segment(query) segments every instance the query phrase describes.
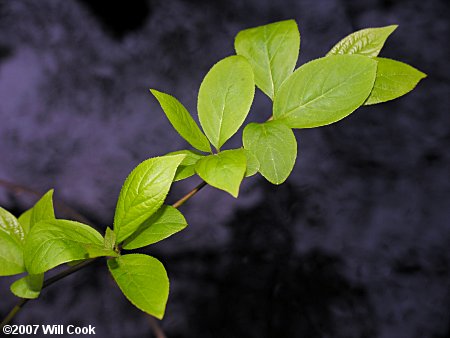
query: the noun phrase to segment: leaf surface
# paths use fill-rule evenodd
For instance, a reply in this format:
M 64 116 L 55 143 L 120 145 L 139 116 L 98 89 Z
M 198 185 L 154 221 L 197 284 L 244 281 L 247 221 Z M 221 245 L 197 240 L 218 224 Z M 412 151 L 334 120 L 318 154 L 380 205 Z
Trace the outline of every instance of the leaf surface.
M 255 76 L 255 83 L 269 98 L 273 99 L 274 95 L 284 80 L 293 72 L 298 58 L 300 46 L 300 34 L 295 20 L 286 20 L 240 31 L 235 39 L 235 49 L 237 54 L 246 57 L 252 66 Z
M 244 148 L 252 152 L 257 158 L 260 164 L 259 170 L 264 177 L 273 184 L 280 184 L 285 181 L 293 169 L 297 155 L 297 143 L 294 135 L 291 129 L 282 123 L 277 121 L 269 121 L 261 124 L 255 123 L 251 123 L 246 126 L 243 133 L 243 140 Z
M 420 80 L 426 77 L 427 75 L 409 65 L 401 62 L 385 58 L 374 58 L 378 63 L 377 74 L 373 88 L 367 100 L 364 104 L 368 105 L 380 103 L 395 99 L 404 95 L 413 90 Z
M 5 276 L 17 274 L 26 271 L 23 262 L 23 248 L 24 230 L 16 217 L 6 210 L 0 207 L 0 276 Z
M 197 174 L 205 181 L 212 186 L 230 193 L 232 196 L 237 197 L 239 192 L 239 188 L 245 174 L 247 165 L 247 160 L 244 149 L 236 149 L 232 150 L 228 150 L 212 155 L 206 156 L 197 162 L 196 169 Z
M 49 270 L 56 266 L 70 261 L 87 259 L 95 257 L 109 255 L 103 251 L 104 249 L 104 239 L 96 230 L 89 226 L 78 222 L 66 220 L 45 220 L 37 223 L 31 230 L 27 237 L 25 246 L 24 259 L 27 270 L 30 274 L 38 274 Z
M 127 178 L 121 190 L 116 208 L 114 220 L 114 231 L 116 234 L 116 242 L 120 243 L 129 236 L 147 219 L 160 208 L 164 201 L 169 190 L 177 169 L 180 164 L 186 155 L 172 155 L 152 158 L 143 162 L 136 167 Z
M 35 275 L 27 275 L 17 280 L 11 285 L 10 289 L 13 294 L 20 298 L 33 299 L 38 298 L 42 288 L 44 279 L 44 274 L 39 274 Z
M 253 71 L 251 66 L 247 60 L 241 56 L 230 56 L 216 63 L 207 74 L 200 86 L 198 97 L 198 112 L 200 122 L 206 135 L 215 148 L 219 149 L 229 138 L 235 134 L 244 121 L 250 109 L 253 100 L 255 88 Z
M 282 85 L 274 101 L 274 119 L 282 121 L 291 128 L 312 128 L 330 124 L 340 120 L 347 116 L 364 103 L 371 91 L 375 80 L 377 65 L 376 60 L 360 55 L 336 55 L 318 59 L 310 62 L 297 69 Z
M 165 269 L 161 262 L 154 258 L 143 254 L 128 254 L 117 258 L 108 260 L 108 267 L 114 279 L 123 293 L 129 301 L 141 310 L 160 319 L 163 318 L 168 297 L 169 291 L 169 280 Z
M 123 249 L 130 250 L 146 246 L 160 241 L 184 229 L 188 225 L 182 213 L 175 208 L 167 205 L 162 207 L 152 216 L 141 225 L 136 232 L 127 239 L 124 243 Z
M 396 25 L 391 25 L 391 26 L 363 29 L 355 32 L 347 36 L 340 41 L 328 52 L 327 56 L 341 54 L 358 54 L 370 57 L 375 57 L 379 54 L 387 39 L 398 26 Z
M 195 166 L 198 160 L 204 157 L 205 155 L 195 151 L 187 150 L 182 150 L 178 151 L 172 152 L 166 155 L 176 155 L 181 154 L 186 156 L 182 161 L 177 169 L 174 179 L 174 181 L 179 181 L 195 175 Z
M 210 144 L 208 140 L 185 107 L 173 96 L 158 91 L 154 89 L 150 89 L 151 93 L 153 94 L 160 104 L 167 117 L 172 125 L 182 137 L 196 149 L 206 152 L 211 152 Z

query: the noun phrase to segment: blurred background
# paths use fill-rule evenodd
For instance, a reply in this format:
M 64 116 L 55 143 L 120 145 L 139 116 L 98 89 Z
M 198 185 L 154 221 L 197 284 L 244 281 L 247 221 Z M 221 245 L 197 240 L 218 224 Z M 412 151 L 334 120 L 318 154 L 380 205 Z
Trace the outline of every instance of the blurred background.
M 190 225 L 185 231 L 145 250 L 165 263 L 172 283 L 165 319 L 160 324 L 168 338 L 205 337 L 247 338 L 322 337 L 450 338 L 450 216 L 449 35 L 450 4 L 444 0 L 320 0 L 249 0 L 184 1 L 140 0 L 131 1 L 47 0 L 0 1 L 0 178 L 41 194 L 54 187 L 56 197 L 91 220 L 102 231 L 112 223 L 116 199 L 126 175 L 143 159 L 189 147 L 173 130 L 148 88 L 154 88 L 177 96 L 196 117 L 196 96 L 201 80 L 214 62 L 233 53 L 233 37 L 242 29 L 288 18 L 296 19 L 302 36 L 299 65 L 324 55 L 341 38 L 357 29 L 399 24 L 380 55 L 404 61 L 429 74 L 412 93 L 396 101 L 363 108 L 337 124 L 316 129 L 296 131 L 300 154 L 290 179 L 282 186 L 273 186 L 257 176 L 244 180 L 238 200 L 208 186 L 182 208 Z M 150 319 L 124 299 L 103 264 L 87 268 L 45 290 L 39 300 L 30 302 L 16 318 L 18 324 L 68 324 L 96 326 L 97 337 L 152 337 Z M 36 201 L 34 193 L 0 186 L 0 204 L 18 215 Z M 258 92 L 248 121 L 263 121 L 271 115 L 269 100 Z M 2 318 L 17 300 L 8 290 L 13 278 L 0 278 L 0 313 Z M 168 201 L 175 201 L 199 182 L 197 177 L 175 184 Z M 230 148 L 240 144 L 240 133 L 229 142 Z

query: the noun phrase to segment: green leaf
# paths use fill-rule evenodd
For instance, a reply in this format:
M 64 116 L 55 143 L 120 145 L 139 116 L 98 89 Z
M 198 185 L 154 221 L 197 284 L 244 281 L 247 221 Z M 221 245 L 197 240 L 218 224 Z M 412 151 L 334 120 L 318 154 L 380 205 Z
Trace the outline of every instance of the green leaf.
M 175 174 L 174 181 L 179 181 L 195 175 L 195 165 L 199 159 L 203 158 L 205 155 L 201 154 L 201 153 L 189 150 L 182 150 L 178 151 L 172 152 L 166 155 L 173 155 L 182 154 L 186 156 L 180 164 Z
M 184 229 L 188 225 L 182 213 L 172 206 L 163 206 L 152 216 L 141 225 L 136 232 L 131 235 L 124 243 L 123 248 L 129 250 L 130 250 L 146 246 L 162 240 Z
M 22 213 L 19 217 L 18 220 L 24 231 L 25 236 L 29 231 L 30 229 L 31 218 L 32 212 L 32 208 L 31 208 Z
M 287 20 L 266 25 L 248 29 L 239 32 L 235 39 L 235 49 L 237 54 L 246 57 L 252 66 L 255 76 L 255 83 L 264 93 L 272 99 L 283 82 L 293 71 L 298 58 L 300 46 L 300 34 L 295 20 Z
M 207 156 L 198 161 L 196 167 L 196 172 L 202 179 L 212 186 L 225 191 L 236 197 L 238 196 L 240 184 L 244 177 L 247 165 L 247 161 L 244 149 L 235 149 L 233 150 L 227 150 L 217 154 Z
M 397 61 L 385 58 L 375 58 L 378 63 L 377 73 L 374 85 L 372 91 L 364 105 L 369 105 L 389 101 L 404 95 L 413 90 L 420 80 L 426 77 L 426 75 L 413 67 L 407 64 Z
M 145 161 L 138 165 L 130 174 L 127 178 L 121 190 L 116 208 L 114 220 L 114 231 L 116 234 L 116 242 L 120 243 L 129 236 L 148 218 L 160 208 L 164 201 L 172 183 L 177 168 L 185 157 L 185 155 L 172 155 L 152 158 Z
M 235 134 L 244 121 L 250 109 L 253 100 L 255 87 L 252 68 L 248 61 L 242 56 L 230 56 L 216 63 L 207 74 L 200 86 L 198 98 L 198 109 L 199 119 L 205 133 L 212 144 L 218 149 L 232 136 Z
M 20 279 L 15 281 L 10 287 L 12 293 L 21 298 L 32 299 L 38 298 L 42 288 L 44 279 L 44 274 L 31 275 L 27 275 Z
M 0 230 L 0 276 L 6 276 L 13 275 L 21 273 L 25 271 L 25 267 L 23 263 L 23 250 L 22 245 L 15 240 L 15 239 L 5 232 Z
M 91 227 L 87 225 L 73 221 L 63 220 L 46 220 L 38 223 L 33 227 L 27 237 L 24 254 L 24 259 L 27 270 L 30 274 L 38 274 L 47 271 L 60 264 L 76 260 L 81 260 L 106 255 L 99 253 L 92 254 L 93 248 L 104 249 L 104 241 L 101 235 Z
M 19 222 L 16 217 L 6 210 L 0 207 L 0 231 L 5 233 L 12 238 L 14 242 L 15 242 L 19 245 L 21 245 L 24 239 L 25 233 L 24 235 L 24 230 Z
M 167 117 L 172 125 L 182 137 L 196 149 L 206 152 L 211 152 L 209 141 L 200 129 L 188 111 L 175 97 L 158 91 L 154 89 L 150 89 L 151 93 L 153 94 L 160 104 Z
M 254 154 L 250 151 L 249 150 L 245 150 L 245 153 L 247 161 L 247 166 L 246 170 L 245 177 L 249 177 L 254 175 L 259 171 L 260 165 L 259 161 L 258 160 Z
M 109 227 L 108 226 L 105 232 L 104 243 L 104 248 L 107 249 L 114 250 L 114 249 L 116 242 L 116 236 L 113 230 Z
M 284 82 L 274 100 L 274 119 L 282 121 L 291 128 L 311 128 L 330 124 L 340 120 L 347 116 L 364 103 L 370 93 L 373 86 L 376 74 L 377 62 L 370 58 L 359 55 L 336 55 L 318 59 L 305 64 L 294 72 L 289 79 Z
M 168 297 L 169 291 L 169 280 L 165 269 L 161 262 L 154 258 L 143 254 L 130 254 L 121 256 L 118 258 L 108 260 L 108 267 L 114 279 L 125 296 L 131 303 L 141 310 L 160 319 L 163 318 Z
M 369 28 L 357 31 L 344 38 L 340 41 L 328 52 L 327 56 L 341 54 L 358 54 L 370 57 L 376 57 L 379 53 L 390 35 L 398 26 L 396 25 L 376 28 Z
M 23 246 L 24 230 L 18 220 L 10 213 L 6 210 L 0 207 L 0 276 L 4 276 L 13 275 L 24 272 L 25 268 L 23 262 Z
M 297 155 L 297 143 L 294 135 L 291 129 L 282 123 L 277 121 L 271 121 L 260 124 L 256 123 L 249 123 L 244 130 L 243 135 L 243 140 L 244 148 L 251 151 L 257 158 L 260 164 L 259 170 L 264 177 L 273 184 L 280 184 L 285 181 L 293 169 Z
M 46 220 L 54 220 L 55 216 L 53 204 L 53 189 L 51 189 L 32 207 L 31 212 L 29 226 L 30 224 L 30 229 L 36 224 L 41 221 Z

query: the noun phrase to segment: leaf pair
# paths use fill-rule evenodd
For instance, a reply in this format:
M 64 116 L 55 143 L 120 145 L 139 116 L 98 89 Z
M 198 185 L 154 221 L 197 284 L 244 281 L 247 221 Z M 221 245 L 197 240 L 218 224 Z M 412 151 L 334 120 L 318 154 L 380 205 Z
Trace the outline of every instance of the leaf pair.
M 252 68 L 245 58 L 238 56 L 230 56 L 220 61 L 212 67 L 205 77 L 200 87 L 198 97 L 198 114 L 200 123 L 205 133 L 204 135 L 185 107 L 174 97 L 152 89 L 150 90 L 159 102 L 170 122 L 180 135 L 196 149 L 206 152 L 211 152 L 209 141 L 218 151 L 228 139 L 235 134 L 246 118 L 253 100 L 254 92 L 254 81 Z

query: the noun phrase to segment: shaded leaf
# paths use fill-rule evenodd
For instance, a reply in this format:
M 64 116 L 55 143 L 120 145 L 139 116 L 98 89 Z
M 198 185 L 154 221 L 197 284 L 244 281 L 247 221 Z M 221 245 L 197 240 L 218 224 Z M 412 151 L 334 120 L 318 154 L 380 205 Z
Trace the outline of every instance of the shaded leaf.
M 245 177 L 249 177 L 254 175 L 259 171 L 260 165 L 259 161 L 258 160 L 254 154 L 249 150 L 246 149 L 245 152 L 246 157 L 247 161 L 247 166 L 246 170 Z
M 44 279 L 44 274 L 31 275 L 27 275 L 18 280 L 15 281 L 10 287 L 11 292 L 18 297 L 23 298 L 29 299 L 33 299 L 38 298 L 42 288 Z
M 179 151 L 172 152 L 166 155 L 174 155 L 181 154 L 186 155 L 182 161 L 177 169 L 175 174 L 174 181 L 179 181 L 195 175 L 195 165 L 199 159 L 203 158 L 205 155 L 201 154 L 201 153 L 189 150 L 181 150 Z

